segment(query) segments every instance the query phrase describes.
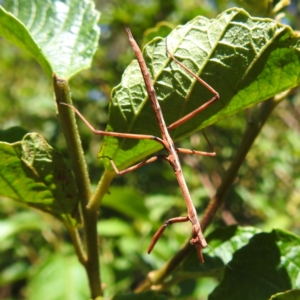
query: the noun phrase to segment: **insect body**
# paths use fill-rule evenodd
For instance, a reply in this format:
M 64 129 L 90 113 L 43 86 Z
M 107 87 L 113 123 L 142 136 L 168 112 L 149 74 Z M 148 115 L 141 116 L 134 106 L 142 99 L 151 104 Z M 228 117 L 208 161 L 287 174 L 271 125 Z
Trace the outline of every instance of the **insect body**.
M 111 163 L 116 173 L 122 175 L 138 168 L 142 166 L 153 162 L 160 158 L 162 158 L 169 162 L 173 169 L 184 198 L 187 208 L 188 215 L 184 217 L 177 217 L 166 220 L 154 235 L 148 248 L 148 253 L 150 253 L 167 226 L 175 223 L 191 221 L 192 227 L 192 236 L 190 243 L 196 246 L 198 256 L 200 261 L 204 262 L 202 251 L 203 248 L 207 247 L 207 243 L 202 232 L 199 220 L 196 211 L 183 175 L 181 165 L 179 160 L 178 153 L 193 154 L 208 156 L 215 156 L 215 152 L 205 152 L 192 150 L 188 149 L 176 148 L 168 131 L 177 127 L 205 109 L 214 102 L 219 99 L 219 94 L 204 81 L 184 66 L 166 49 L 171 58 L 184 69 L 195 78 L 214 95 L 211 99 L 187 115 L 168 126 L 166 125 L 148 70 L 140 49 L 134 39 L 129 29 L 126 29 L 131 45 L 136 55 L 143 77 L 148 95 L 161 132 L 161 137 L 139 134 L 122 133 L 97 130 L 84 118 L 76 108 L 65 103 L 60 103 L 68 106 L 74 110 L 77 115 L 81 118 L 94 134 L 124 138 L 143 139 L 149 139 L 154 140 L 162 145 L 166 151 L 167 155 L 154 156 L 143 162 L 137 164 L 119 172 L 112 159 Z

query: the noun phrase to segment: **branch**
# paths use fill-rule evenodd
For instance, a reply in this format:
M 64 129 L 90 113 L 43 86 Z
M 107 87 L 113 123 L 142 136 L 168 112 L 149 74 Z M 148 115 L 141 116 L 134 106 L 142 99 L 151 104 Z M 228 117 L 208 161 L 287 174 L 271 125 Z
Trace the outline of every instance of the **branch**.
M 91 196 L 89 176 L 80 139 L 75 119 L 74 112 L 66 107 L 58 104 L 57 107 L 58 115 L 66 141 L 74 174 L 79 196 L 86 240 L 87 255 L 86 259 L 81 250 L 83 248 L 78 245 L 79 241 L 76 236 L 76 245 L 74 245 L 77 255 L 80 248 L 80 252 L 79 260 L 85 267 L 88 277 L 91 294 L 92 299 L 102 295 L 99 260 L 97 237 L 97 209 L 88 209 L 87 205 Z M 69 86 L 67 81 L 57 77 L 54 73 L 53 78 L 53 83 L 56 100 L 57 103 L 62 102 L 72 105 Z
M 72 242 L 74 248 L 77 256 L 81 264 L 84 265 L 86 264 L 87 260 L 86 254 L 82 246 L 82 242 L 78 232 L 77 228 L 76 228 L 72 226 L 68 226 L 68 224 L 65 224 L 70 235 Z

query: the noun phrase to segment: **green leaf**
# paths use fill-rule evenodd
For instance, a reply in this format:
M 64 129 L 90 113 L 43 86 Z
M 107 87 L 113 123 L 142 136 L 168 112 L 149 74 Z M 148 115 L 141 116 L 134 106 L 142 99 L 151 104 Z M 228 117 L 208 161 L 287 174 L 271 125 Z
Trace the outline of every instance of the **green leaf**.
M 273 294 L 291 289 L 300 288 L 300 282 L 299 278 L 300 270 L 300 259 L 299 255 L 300 247 L 300 238 L 290 233 L 276 229 L 269 233 L 260 233 L 251 238 L 248 244 L 235 252 L 232 261 L 229 262 L 230 268 L 225 269 L 224 277 L 220 284 L 209 296 L 209 300 L 220 299 L 228 299 L 232 300 L 239 299 L 249 300 L 256 299 L 269 299 Z
M 8 264 L 1 264 L 0 281 L 0 286 L 8 285 L 13 282 L 27 278 L 30 271 L 28 259 L 28 252 L 20 249 L 19 245 L 22 245 L 22 239 L 20 239 L 20 244 L 16 243 L 16 241 L 25 231 L 28 236 L 28 232 L 41 233 L 51 229 L 49 223 L 43 222 L 43 216 L 33 211 L 19 211 L 16 213 L 12 214 L 7 218 L 0 221 L 0 251 L 2 258 L 2 262 L 7 261 L 6 253 L 9 253 L 10 257 L 14 257 L 15 263 L 11 262 Z
M 291 28 L 270 19 L 255 18 L 251 17 L 242 9 L 234 8 L 224 12 L 215 19 L 209 20 L 203 17 L 198 17 L 183 26 L 179 26 L 171 32 L 167 39 L 168 48 L 187 68 L 197 74 L 220 94 L 220 99 L 195 117 L 170 132 L 175 141 L 184 137 L 221 119 L 269 98 L 280 92 L 298 85 L 300 76 L 300 63 L 299 38 L 295 36 Z M 170 58 L 166 53 L 165 40 L 161 38 L 156 38 L 144 48 L 143 54 L 147 64 L 164 116 L 167 125 L 171 124 L 212 98 L 212 94 Z M 110 118 L 107 131 L 138 133 L 160 136 L 159 128 L 146 92 L 145 87 L 137 61 L 133 61 L 124 72 L 121 83 L 113 90 L 110 108 Z M 107 156 L 113 159 L 118 168 L 122 169 L 162 148 L 162 146 L 154 141 L 126 139 L 117 139 L 110 137 L 105 137 L 99 156 Z M 109 160 L 104 160 L 106 168 L 111 168 Z
M 297 290 L 292 290 L 274 295 L 269 299 L 271 300 L 299 300 L 300 298 L 300 291 L 299 289 Z
M 107 237 L 117 236 L 128 235 L 132 234 L 133 230 L 132 226 L 120 219 L 118 219 L 112 218 L 108 220 L 102 220 L 97 223 L 97 232 L 102 236 L 109 236 Z
M 147 291 L 149 292 L 138 293 L 140 294 L 131 294 L 121 295 L 117 295 L 112 298 L 114 300 L 146 300 L 144 299 L 151 300 L 166 300 L 168 299 L 166 296 L 157 294 L 156 293 L 152 291 Z
M 14 263 L 9 264 L 7 267 L 1 269 L 0 280 L 0 285 L 3 286 L 8 285 L 19 280 L 26 279 L 28 275 L 29 267 L 28 269 L 28 264 L 23 261 L 17 261 Z
M 0 34 L 12 43 L 29 53 L 37 60 L 49 77 L 51 77 L 54 71 L 59 77 L 69 78 L 73 76 L 81 70 L 90 66 L 92 58 L 96 50 L 100 32 L 97 23 L 100 14 L 94 9 L 94 3 L 89 0 L 68 0 L 58 1 L 50 0 L 44 1 L 22 0 L 17 1 L 5 0 L 1 2 L 3 7 L 0 6 Z
M 0 164 L 0 195 L 7 198 L 10 198 L 49 213 L 66 222 L 74 224 L 77 213 L 78 199 L 74 177 L 61 155 L 50 146 L 43 137 L 35 133 L 30 133 L 24 136 L 23 141 L 11 144 L 0 142 L 0 153 L 1 157 Z
M 30 231 L 34 230 L 37 231 L 45 230 L 48 225 L 47 223 L 43 222 L 41 216 L 31 211 L 27 211 L 25 212 L 19 212 L 0 222 L 0 230 L 1 234 L 0 239 L 0 251 L 3 251 L 2 247 L 11 237 L 19 235 L 22 231 Z
M 62 299 L 66 300 L 70 299 L 74 300 L 89 299 L 89 295 L 87 278 L 83 267 L 78 262 L 78 258 L 75 256 L 68 256 L 61 254 L 54 254 L 47 259 L 39 268 L 37 272 L 30 278 L 28 286 L 28 299 L 35 300 L 39 299 L 52 300 Z
M 232 225 L 224 228 L 220 228 L 214 231 L 207 236 L 207 239 L 210 246 L 203 251 L 205 256 L 208 259 L 221 259 L 224 265 L 228 264 L 231 260 L 235 252 L 239 249 L 243 247 L 248 244 L 249 240 L 255 235 L 261 232 L 261 230 L 257 228 L 249 226 L 247 227 L 241 227 L 236 225 Z M 196 256 L 194 252 L 195 258 Z
M 128 217 L 130 217 L 134 219 L 138 218 L 143 219 L 148 219 L 148 215 L 149 213 L 144 203 L 143 198 L 138 192 L 131 188 L 121 187 L 123 188 L 114 187 L 110 187 L 110 193 L 105 195 L 103 199 L 101 204 L 106 207 L 108 207 L 117 211 Z
M 181 280 L 189 278 L 197 278 L 203 276 L 221 276 L 225 268 L 230 268 L 231 263 L 230 262 L 235 252 L 245 246 L 254 235 L 260 232 L 259 229 L 252 227 L 239 227 L 234 225 L 223 228 L 219 228 L 207 236 L 209 247 L 203 251 L 205 263 L 201 264 L 195 250 L 186 260 L 185 260 L 173 276 L 178 279 Z

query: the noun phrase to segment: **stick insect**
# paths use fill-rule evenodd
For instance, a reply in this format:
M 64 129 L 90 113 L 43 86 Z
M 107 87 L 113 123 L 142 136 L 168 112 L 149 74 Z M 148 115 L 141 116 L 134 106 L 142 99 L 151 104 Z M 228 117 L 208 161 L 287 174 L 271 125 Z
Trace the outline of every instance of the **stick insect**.
M 166 51 L 173 60 L 213 94 L 213 97 L 205 103 L 185 116 L 168 126 L 166 125 L 148 70 L 140 49 L 133 37 L 130 30 L 126 28 L 128 38 L 137 58 L 146 87 L 146 89 L 160 129 L 161 137 L 139 134 L 122 133 L 97 130 L 87 121 L 75 107 L 65 103 L 60 104 L 68 106 L 77 114 L 93 133 L 98 135 L 118 137 L 122 138 L 141 139 L 145 139 L 154 140 L 162 145 L 166 151 L 168 155 L 157 155 L 124 170 L 119 171 L 111 158 L 110 161 L 117 175 L 121 175 L 125 174 L 147 164 L 151 163 L 161 158 L 169 162 L 173 169 L 182 192 L 187 208 L 188 215 L 183 217 L 177 217 L 166 220 L 154 235 L 146 252 L 150 253 L 168 225 L 175 223 L 185 222 L 190 221 L 192 225 L 192 236 L 190 243 L 196 247 L 197 252 L 200 262 L 204 262 L 202 251 L 208 245 L 202 232 L 198 217 L 182 172 L 181 165 L 179 160 L 178 153 L 193 154 L 207 156 L 215 156 L 216 153 L 213 150 L 205 135 L 204 135 L 213 152 L 204 152 L 180 148 L 176 148 L 170 135 L 169 131 L 179 126 L 205 109 L 214 102 L 219 99 L 219 94 L 213 88 L 178 61 L 168 49 L 166 44 Z

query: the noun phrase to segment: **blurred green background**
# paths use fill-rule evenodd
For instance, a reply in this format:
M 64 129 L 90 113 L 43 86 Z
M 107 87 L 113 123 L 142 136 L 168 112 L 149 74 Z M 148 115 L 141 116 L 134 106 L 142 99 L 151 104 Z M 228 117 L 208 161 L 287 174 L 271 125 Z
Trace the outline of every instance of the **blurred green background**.
M 145 253 L 152 235 L 165 219 L 185 213 L 186 209 L 172 169 L 163 161 L 159 161 L 114 180 L 111 188 L 112 196 L 107 195 L 99 214 L 99 239 L 101 246 L 101 260 L 103 281 L 107 286 L 106 295 L 129 291 L 137 285 L 149 271 L 158 268 L 177 251 L 190 233 L 189 225 L 175 225 L 165 233 L 150 256 Z M 233 186 L 227 196 L 225 205 L 207 231 L 236 222 L 241 225 L 252 225 L 268 231 L 275 226 L 300 234 L 300 138 L 300 92 L 296 88 L 291 95 L 276 108 L 248 155 Z M 82 72 L 70 81 L 74 104 L 96 129 L 105 129 L 111 89 L 119 83 L 123 72 L 134 56 L 123 27 L 129 27 L 140 46 L 153 34 L 147 30 L 156 26 L 158 22 L 166 21 L 170 27 L 185 23 L 199 14 L 212 19 L 228 7 L 245 5 L 249 13 L 258 16 L 269 16 L 276 2 L 270 7 L 262 1 L 243 2 L 182 0 L 155 0 L 149 1 L 127 0 L 95 1 L 97 9 L 101 12 L 100 24 L 101 32 L 99 47 L 90 69 Z M 53 293 L 53 286 L 64 288 L 77 287 L 72 299 L 86 299 L 88 293 L 84 270 L 77 262 L 68 236 L 61 223 L 49 215 L 39 212 L 7 199 L 1 199 L 0 214 L 0 299 L 57 299 Z M 16 125 L 32 132 L 37 132 L 45 136 L 48 142 L 68 158 L 64 140 L 55 113 L 52 84 L 34 59 L 11 45 L 5 39 L 0 39 L 1 58 L 0 63 L 0 123 L 2 131 Z M 198 212 L 202 212 L 213 194 L 239 145 L 249 116 L 256 111 L 255 107 L 210 126 L 205 131 L 217 154 L 216 158 L 205 158 L 182 156 L 183 170 Z M 97 154 L 101 145 L 101 137 L 94 135 L 79 121 L 79 127 L 93 185 L 97 184 L 104 170 Z M 213 279 L 203 279 L 174 286 L 169 292 L 169 297 L 179 299 L 204 299 L 217 282 Z M 281 22 L 288 24 L 295 30 L 299 29 L 300 3 L 294 0 L 284 11 Z M 201 134 L 197 133 L 180 143 L 182 147 L 205 150 L 209 149 Z M 54 270 L 49 276 L 50 265 Z

